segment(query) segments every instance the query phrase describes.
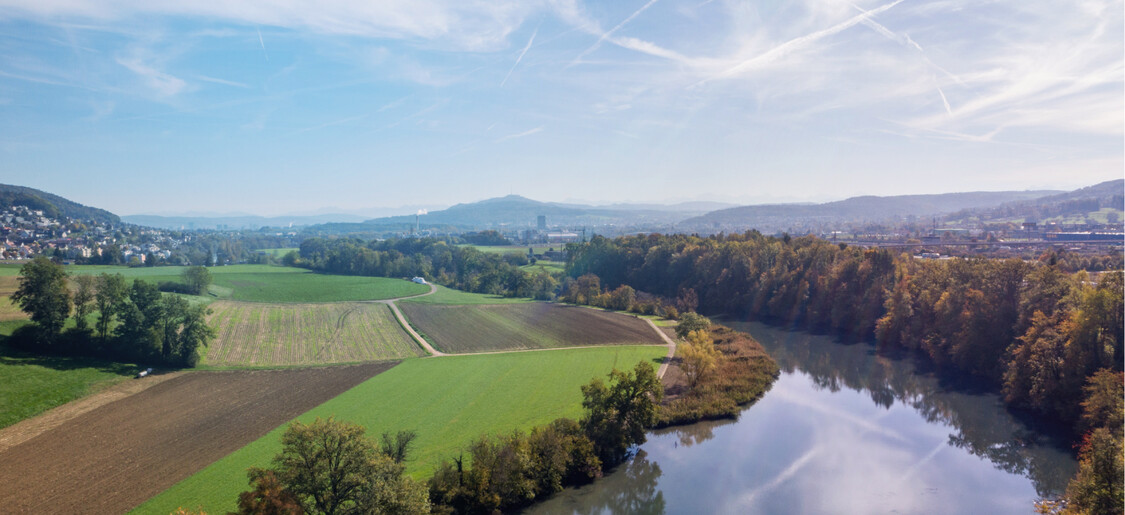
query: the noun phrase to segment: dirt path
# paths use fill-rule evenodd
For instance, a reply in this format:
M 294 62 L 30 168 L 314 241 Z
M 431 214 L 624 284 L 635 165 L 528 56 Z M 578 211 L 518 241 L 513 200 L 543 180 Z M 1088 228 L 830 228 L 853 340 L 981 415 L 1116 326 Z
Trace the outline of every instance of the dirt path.
M 279 370 L 203 371 L 181 374 L 144 386 L 143 390 L 74 416 L 33 437 L 0 451 L 0 511 L 7 513 L 123 513 L 233 451 L 261 437 L 269 431 L 379 373 L 392 367 L 397 361 L 346 366 Z
M 429 283 L 430 291 L 422 294 L 378 301 L 378 302 L 386 304 L 390 307 L 396 318 L 405 331 L 423 348 L 433 356 L 445 356 L 447 354 L 437 350 L 433 347 L 418 333 L 414 329 L 408 322 L 395 302 L 399 300 L 420 297 L 432 294 L 436 292 L 436 286 Z
M 670 363 L 674 356 L 676 348 L 676 342 L 671 338 L 654 323 L 651 319 L 646 318 L 644 319 L 653 330 L 657 332 L 666 343 L 668 347 L 668 352 L 657 372 L 657 376 L 662 379 L 664 376 Z

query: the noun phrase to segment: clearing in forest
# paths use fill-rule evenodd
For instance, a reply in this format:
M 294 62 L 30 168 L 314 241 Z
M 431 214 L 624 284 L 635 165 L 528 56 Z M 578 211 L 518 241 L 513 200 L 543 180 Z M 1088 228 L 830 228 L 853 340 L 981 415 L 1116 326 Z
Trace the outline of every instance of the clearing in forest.
M 395 319 L 388 305 L 380 303 L 273 304 L 220 301 L 211 304 L 212 314 L 207 321 L 217 330 L 217 337 L 206 350 L 203 363 L 209 366 L 280 366 L 359 362 L 419 356 L 425 354 Z
M 400 303 L 399 306 L 410 322 L 439 351 L 450 353 L 462 353 L 600 345 L 641 344 L 659 345 L 664 343 L 643 320 L 631 316 L 582 307 L 539 302 L 499 305 L 437 305 L 418 303 Z

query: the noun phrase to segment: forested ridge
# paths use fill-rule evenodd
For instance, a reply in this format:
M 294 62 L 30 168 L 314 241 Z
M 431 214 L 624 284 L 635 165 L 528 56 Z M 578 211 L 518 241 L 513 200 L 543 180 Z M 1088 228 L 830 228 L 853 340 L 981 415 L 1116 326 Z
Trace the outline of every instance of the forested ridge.
M 758 318 L 837 335 L 850 340 L 874 339 L 882 347 L 914 349 L 925 353 L 941 368 L 974 375 L 1002 389 L 1008 402 L 1074 425 L 1081 413 L 1082 388 L 1087 378 L 1102 368 L 1122 371 L 1122 273 L 1106 272 L 1096 281 L 1084 272 L 1066 273 L 1069 256 L 1048 255 L 1041 261 L 968 259 L 922 260 L 889 252 L 836 245 L 813 237 L 775 238 L 752 233 L 706 238 L 682 235 L 629 237 L 612 240 L 596 237 L 588 244 L 573 246 L 568 271 L 570 276 L 597 275 L 608 289 L 624 284 L 665 297 L 697 299 L 700 313 Z

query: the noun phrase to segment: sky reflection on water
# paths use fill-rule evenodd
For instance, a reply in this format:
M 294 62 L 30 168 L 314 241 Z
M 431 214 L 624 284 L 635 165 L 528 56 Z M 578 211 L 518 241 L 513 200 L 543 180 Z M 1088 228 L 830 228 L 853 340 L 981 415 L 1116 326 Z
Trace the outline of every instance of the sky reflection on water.
M 911 361 L 876 356 L 867 345 L 838 345 L 826 337 L 786 331 L 759 324 L 729 323 L 753 334 L 778 360 L 783 372 L 771 391 L 737 421 L 709 422 L 652 433 L 635 460 L 590 486 L 567 491 L 527 511 L 534 514 L 687 513 L 1030 513 L 1037 498 L 1060 491 L 1074 470 L 1074 459 L 1054 442 L 1024 426 L 1004 410 L 996 394 L 958 390 L 915 370 Z

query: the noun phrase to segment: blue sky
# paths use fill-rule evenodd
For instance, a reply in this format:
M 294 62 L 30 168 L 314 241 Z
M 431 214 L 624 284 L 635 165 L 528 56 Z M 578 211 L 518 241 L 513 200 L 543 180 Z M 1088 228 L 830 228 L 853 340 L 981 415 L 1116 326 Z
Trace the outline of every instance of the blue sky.
M 1070 189 L 1123 176 L 1125 117 L 1125 18 L 1122 1 L 945 0 L 923 1 L 614 1 L 332 0 L 326 1 L 0 0 L 0 182 L 33 186 L 121 214 L 242 211 L 269 215 L 330 207 L 355 210 L 404 205 L 446 205 L 514 193 L 545 201 L 641 202 L 709 199 L 744 203 L 840 199 L 848 196 L 1039 188 Z

